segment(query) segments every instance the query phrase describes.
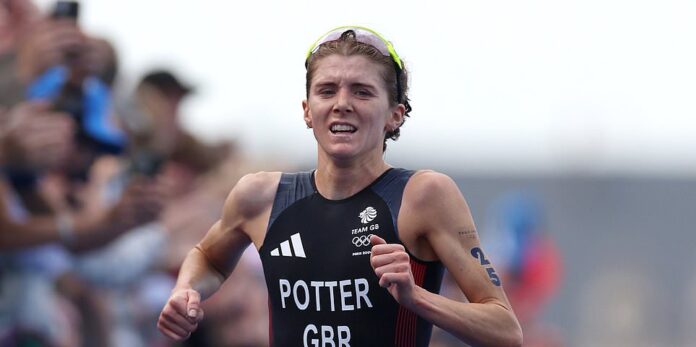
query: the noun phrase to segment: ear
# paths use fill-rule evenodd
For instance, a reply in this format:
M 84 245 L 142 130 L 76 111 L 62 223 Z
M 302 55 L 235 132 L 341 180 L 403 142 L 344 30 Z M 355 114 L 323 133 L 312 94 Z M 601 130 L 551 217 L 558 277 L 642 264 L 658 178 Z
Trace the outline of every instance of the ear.
M 305 122 L 307 126 L 307 128 L 312 128 L 312 120 L 311 111 L 307 100 L 303 100 L 302 103 L 303 112 L 304 116 L 303 117 Z
M 400 127 L 403 124 L 406 107 L 402 104 L 398 104 L 393 108 L 391 113 L 386 123 L 385 128 L 386 131 L 393 131 Z

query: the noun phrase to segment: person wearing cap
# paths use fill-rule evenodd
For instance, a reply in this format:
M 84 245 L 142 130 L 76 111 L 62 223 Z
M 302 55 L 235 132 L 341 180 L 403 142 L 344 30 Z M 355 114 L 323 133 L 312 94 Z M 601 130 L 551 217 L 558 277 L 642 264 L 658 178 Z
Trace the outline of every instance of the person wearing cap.
M 187 339 L 204 316 L 200 301 L 212 295 L 229 275 L 246 246 L 252 243 L 261 255 L 269 295 L 270 339 L 273 346 L 428 346 L 433 323 L 467 343 L 479 346 L 518 346 L 522 344 L 521 328 L 503 290 L 500 278 L 481 246 L 467 203 L 453 180 L 446 175 L 428 170 L 415 171 L 392 167 L 383 160 L 387 139 L 397 139 L 410 111 L 407 70 L 389 41 L 370 29 L 359 27 L 339 27 L 322 36 L 310 49 L 306 58 L 306 99 L 302 102 L 305 123 L 317 141 L 317 168 L 311 171 L 295 173 L 261 172 L 244 176 L 228 195 L 221 218 L 189 253 L 181 268 L 176 285 L 159 318 L 158 326 L 164 334 L 175 340 Z M 444 269 L 450 272 L 470 302 L 453 301 L 437 294 Z
M 138 83 L 135 94 L 137 101 L 137 112 L 131 112 L 130 118 L 126 122 L 126 128 L 133 139 L 132 149 L 136 151 L 143 150 L 151 153 L 162 161 L 167 161 L 178 164 L 178 166 L 187 168 L 193 174 L 202 174 L 215 168 L 229 157 L 232 148 L 231 144 L 226 143 L 211 145 L 202 142 L 189 131 L 181 127 L 181 103 L 191 94 L 195 92 L 195 88 L 185 83 L 172 72 L 166 69 L 155 69 L 145 74 Z

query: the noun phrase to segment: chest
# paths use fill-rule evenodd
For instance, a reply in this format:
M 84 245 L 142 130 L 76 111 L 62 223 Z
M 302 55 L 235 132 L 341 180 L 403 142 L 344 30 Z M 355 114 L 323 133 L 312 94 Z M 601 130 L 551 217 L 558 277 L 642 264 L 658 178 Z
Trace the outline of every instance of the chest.
M 264 245 L 260 250 L 264 267 L 279 275 L 295 273 L 321 280 L 328 276 L 341 276 L 346 278 L 371 275 L 372 271 L 369 261 L 371 246 L 369 236 L 373 234 L 381 237 L 390 242 L 398 242 L 397 233 L 394 226 L 393 215 L 387 204 L 378 195 L 367 192 L 347 201 L 335 202 L 324 199 L 317 195 L 313 195 L 298 201 L 285 209 L 268 229 Z

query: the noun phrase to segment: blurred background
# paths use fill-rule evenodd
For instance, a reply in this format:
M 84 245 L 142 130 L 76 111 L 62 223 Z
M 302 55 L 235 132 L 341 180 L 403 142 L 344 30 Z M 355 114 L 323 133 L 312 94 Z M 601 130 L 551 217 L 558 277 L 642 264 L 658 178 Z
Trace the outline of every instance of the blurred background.
M 684 0 L 650 1 L 398 1 L 334 3 L 313 0 L 236 2 L 165 0 L 81 1 L 78 13 L 51 0 L 0 0 L 0 194 L 3 212 L 0 234 L 0 346 L 170 346 L 155 329 L 156 317 L 168 295 L 181 259 L 217 218 L 227 192 L 241 175 L 260 170 L 303 170 L 313 168 L 316 158 L 315 140 L 302 121 L 305 52 L 320 34 L 342 24 L 371 26 L 391 40 L 411 72 L 412 117 L 404 124 L 401 140 L 389 144 L 385 159 L 394 166 L 435 169 L 454 177 L 470 205 L 484 245 L 497 268 L 525 332 L 525 346 L 696 346 L 696 289 L 694 216 L 696 211 L 696 59 L 696 3 Z M 185 346 L 263 346 L 268 344 L 265 287 L 257 254 L 251 249 L 224 288 L 208 302 L 206 324 Z M 432 346 L 462 346 L 445 333 L 435 329 Z M 446 277 L 443 294 L 465 301 Z

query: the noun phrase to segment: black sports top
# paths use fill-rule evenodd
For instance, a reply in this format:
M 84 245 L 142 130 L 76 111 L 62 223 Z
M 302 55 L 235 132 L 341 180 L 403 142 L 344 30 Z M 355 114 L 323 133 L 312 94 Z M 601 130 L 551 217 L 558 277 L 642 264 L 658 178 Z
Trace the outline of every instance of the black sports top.
M 341 200 L 328 200 L 319 194 L 314 183 L 313 172 L 282 174 L 263 245 L 259 250 L 269 293 L 271 346 L 331 346 L 335 347 L 354 346 L 428 346 L 433 325 L 398 304 L 386 289 L 379 286 L 377 277 L 370 264 L 370 244 L 368 234 L 379 235 L 389 243 L 400 243 L 396 226 L 404 188 L 413 172 L 402 169 L 389 169 L 366 188 L 351 197 Z M 441 263 L 420 261 L 411 256 L 411 266 L 416 284 L 432 292 L 439 292 L 443 270 Z

